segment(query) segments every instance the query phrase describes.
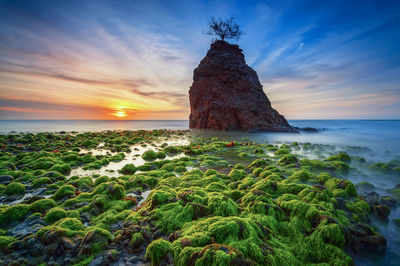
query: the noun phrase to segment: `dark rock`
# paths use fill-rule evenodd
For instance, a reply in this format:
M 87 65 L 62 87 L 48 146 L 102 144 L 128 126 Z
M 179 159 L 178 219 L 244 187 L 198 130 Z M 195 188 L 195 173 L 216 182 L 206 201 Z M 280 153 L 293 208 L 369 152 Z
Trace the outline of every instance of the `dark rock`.
M 95 231 L 90 231 L 85 235 L 80 244 L 78 250 L 78 254 L 81 255 L 90 255 L 92 252 L 93 245 L 96 243 L 102 243 L 104 248 L 104 246 L 108 245 L 108 240 L 106 236 L 99 231 L 93 230 Z
M 45 247 L 45 253 L 49 256 L 51 256 L 55 254 L 57 250 L 57 245 L 58 247 L 57 243 L 53 243 L 48 245 Z
M 397 205 L 397 201 L 391 197 L 389 196 L 383 196 L 381 199 L 382 204 L 386 205 L 390 207 L 395 207 Z
M 132 249 L 137 249 L 141 247 L 142 245 L 143 247 L 144 241 L 145 240 L 141 237 L 137 237 L 139 238 L 132 239 L 129 243 L 129 244 Z
M 4 184 L 5 185 L 13 181 L 15 179 L 11 176 L 9 175 L 0 175 L 0 184 Z
M 378 193 L 374 192 L 371 192 L 366 194 L 366 201 L 370 204 L 378 204 L 380 200 L 380 197 Z
M 378 235 L 369 235 L 362 239 L 362 242 L 370 248 L 375 249 L 378 251 L 381 251 L 385 249 L 386 247 L 386 239 L 382 237 L 384 236 Z
M 22 195 L 12 195 L 8 197 L 3 201 L 8 202 L 13 202 L 17 200 L 22 198 L 24 196 Z
M 345 230 L 348 234 L 349 241 L 347 243 L 348 247 L 356 251 L 367 250 L 375 252 L 383 252 L 386 248 L 386 240 L 383 236 L 379 234 L 374 232 L 368 225 L 359 223 L 348 226 Z
M 40 217 L 36 216 L 32 216 L 27 219 L 26 220 L 19 223 L 9 230 L 8 233 L 10 235 L 17 238 L 21 238 L 27 235 L 29 235 L 38 231 L 46 224 Z
M 390 208 L 384 205 L 376 205 L 375 207 L 374 205 L 374 210 L 378 216 L 380 216 L 382 218 L 387 218 L 390 214 Z
M 118 261 L 118 260 L 120 257 L 120 253 L 118 251 L 114 250 L 109 250 L 105 253 L 104 257 L 106 262 L 114 262 Z
M 194 246 L 193 245 L 191 240 L 187 238 L 184 238 L 180 240 L 182 247 L 183 248 L 190 246 Z
M 134 256 L 130 257 L 127 261 L 127 263 L 134 264 L 135 264 L 136 266 L 137 262 L 139 262 L 139 257 L 137 256 Z
M 103 259 L 103 257 L 101 256 L 99 256 L 97 257 L 91 261 L 88 265 L 91 266 L 95 266 L 102 265 Z
M 242 51 L 237 45 L 233 45 L 223 41 L 217 41 L 212 43 L 210 49 L 199 65 L 194 71 L 193 83 L 190 89 L 189 94 L 191 109 L 189 128 L 198 129 L 235 130 L 260 131 L 289 132 L 297 132 L 294 127 L 290 126 L 284 117 L 271 107 L 271 103 L 265 94 L 256 72 L 246 64 Z
M 176 240 L 180 237 L 181 237 L 181 232 L 179 231 L 175 231 L 175 232 L 170 234 L 168 238 L 169 241 L 172 242 Z
M 66 236 L 66 232 L 62 230 L 49 230 L 49 231 L 41 235 L 40 234 L 40 238 L 41 242 L 47 245 L 47 244 L 51 244 L 57 241 L 61 238 Z
M 23 201 L 25 202 L 23 203 L 30 204 L 36 201 L 41 199 L 45 199 L 45 197 L 41 195 L 35 195 L 31 197 Z
M 299 131 L 305 132 L 308 133 L 317 133 L 325 129 L 319 129 L 308 127 L 300 128 L 296 127 L 295 129 Z

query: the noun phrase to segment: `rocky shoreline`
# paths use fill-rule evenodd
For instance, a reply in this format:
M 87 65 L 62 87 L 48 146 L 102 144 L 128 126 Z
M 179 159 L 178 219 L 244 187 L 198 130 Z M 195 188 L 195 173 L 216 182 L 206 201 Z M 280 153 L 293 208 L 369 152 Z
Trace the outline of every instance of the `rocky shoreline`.
M 379 195 L 372 184 L 365 182 L 353 183 L 346 178 L 353 172 L 365 169 L 379 173 L 383 171 L 395 176 L 399 173 L 400 164 L 394 161 L 387 164 L 370 161 L 337 151 L 330 146 L 305 143 L 271 144 L 258 144 L 244 139 L 240 142 L 213 138 L 193 138 L 190 132 L 163 130 L 141 131 L 112 131 L 93 133 L 64 133 L 14 134 L 0 136 L 0 265 L 57 265 L 154 265 L 235 264 L 246 265 L 326 263 L 330 264 L 353 265 L 353 255 L 367 250 L 380 256 L 386 252 L 387 240 L 371 224 L 371 217 L 386 221 L 400 199 L 400 184 L 386 191 L 384 195 Z M 319 154 L 319 159 L 311 158 L 314 154 Z

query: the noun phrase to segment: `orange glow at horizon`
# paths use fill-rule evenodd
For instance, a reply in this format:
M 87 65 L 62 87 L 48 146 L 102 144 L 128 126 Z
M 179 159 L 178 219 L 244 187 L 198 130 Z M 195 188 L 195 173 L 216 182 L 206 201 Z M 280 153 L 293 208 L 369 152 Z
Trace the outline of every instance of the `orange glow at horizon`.
M 128 116 L 128 115 L 124 109 L 126 108 L 124 107 L 119 107 L 115 109 L 114 112 L 113 114 L 112 112 L 112 115 L 118 118 L 123 118 Z
M 123 111 L 119 111 L 113 115 L 117 116 L 115 117 L 121 117 L 119 118 L 125 117 L 128 115 Z

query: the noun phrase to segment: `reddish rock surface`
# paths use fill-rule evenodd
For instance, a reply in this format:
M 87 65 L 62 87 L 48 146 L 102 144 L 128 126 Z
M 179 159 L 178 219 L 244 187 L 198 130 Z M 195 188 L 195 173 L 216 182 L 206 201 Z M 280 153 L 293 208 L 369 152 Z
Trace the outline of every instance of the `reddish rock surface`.
M 234 130 L 259 131 L 284 132 L 296 132 L 295 128 L 289 125 L 286 119 L 271 107 L 271 103 L 264 92 L 260 83 L 256 72 L 246 64 L 242 51 L 238 45 L 234 45 L 223 41 L 217 41 L 211 44 L 211 47 L 194 72 L 194 80 L 189 92 L 191 110 L 190 119 L 190 128 L 197 129 Z

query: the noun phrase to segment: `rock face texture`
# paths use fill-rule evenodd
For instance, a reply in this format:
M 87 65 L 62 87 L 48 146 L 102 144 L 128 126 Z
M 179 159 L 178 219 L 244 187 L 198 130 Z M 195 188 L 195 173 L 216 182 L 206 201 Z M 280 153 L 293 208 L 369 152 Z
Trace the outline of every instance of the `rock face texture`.
M 271 103 L 263 91 L 262 86 L 255 71 L 246 64 L 242 51 L 238 45 L 234 45 L 223 41 L 217 41 L 211 44 L 211 47 L 194 72 L 193 83 L 189 91 L 190 105 L 191 109 L 190 120 L 190 128 L 197 129 L 234 130 L 259 131 L 284 132 L 296 132 L 295 128 L 289 125 L 286 119 L 271 107 Z

